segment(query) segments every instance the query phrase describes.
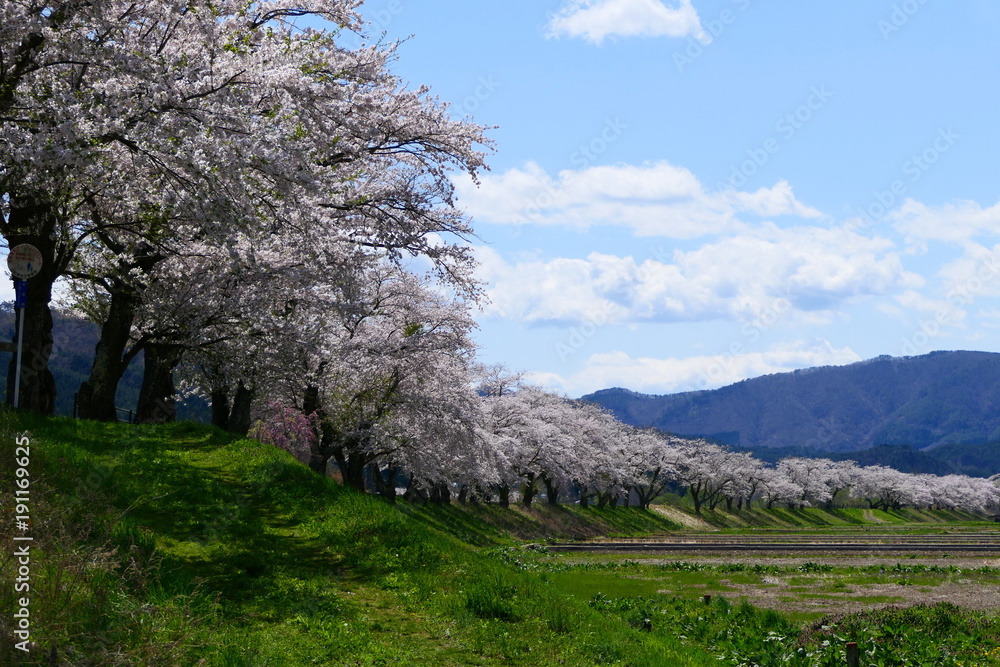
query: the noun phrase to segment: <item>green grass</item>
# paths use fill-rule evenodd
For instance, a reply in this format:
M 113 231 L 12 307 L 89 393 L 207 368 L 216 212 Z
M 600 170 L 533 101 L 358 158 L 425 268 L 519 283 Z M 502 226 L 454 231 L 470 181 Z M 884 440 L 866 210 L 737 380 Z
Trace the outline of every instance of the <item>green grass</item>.
M 820 644 L 797 644 L 802 628 L 784 615 L 726 601 L 736 577 L 746 582 L 768 570 L 710 568 L 680 563 L 649 567 L 609 560 L 575 564 L 520 543 L 613 534 L 655 535 L 679 528 L 658 514 L 630 508 L 586 509 L 573 506 L 500 509 L 494 506 L 395 507 L 317 476 L 283 452 L 203 426 L 184 423 L 152 427 L 47 419 L 0 412 L 0 470 L 12 470 L 14 435 L 28 430 L 31 441 L 32 544 L 31 571 L 31 652 L 25 655 L 15 649 L 12 548 L 0 555 L 0 656 L 14 656 L 23 664 L 47 664 L 54 651 L 57 664 L 218 666 L 353 665 L 671 665 L 798 664 Z M 959 634 L 977 643 L 979 664 L 996 644 L 995 619 L 958 615 Z M 913 564 L 911 569 L 885 573 L 851 572 L 856 579 L 910 577 L 924 585 L 926 571 Z M 13 485 L 5 474 L 0 489 L 0 507 L 11 508 Z M 12 545 L 12 523 L 6 514 L 0 528 L 3 544 Z M 860 634 L 879 631 L 875 620 L 856 622 Z M 801 569 L 801 576 L 830 574 L 823 567 Z M 714 596 L 710 607 L 700 599 L 706 591 Z
M 0 414 L 3 470 L 11 470 L 14 433 L 30 431 L 33 517 L 31 654 L 14 650 L 12 614 L 0 615 L 0 654 L 17 656 L 23 664 L 46 664 L 52 650 L 63 664 L 118 665 L 391 665 L 626 664 L 657 664 L 716 665 L 709 652 L 682 650 L 675 642 L 651 641 L 638 630 L 601 614 L 532 573 L 480 552 L 477 545 L 513 542 L 508 532 L 454 508 L 426 509 L 395 507 L 317 476 L 283 452 L 203 426 L 177 424 L 155 427 L 93 423 Z M 0 576 L 0 604 L 5 611 L 15 607 L 9 549 Z M 507 519 L 544 525 L 558 509 L 509 513 Z M 580 525 L 607 526 L 607 518 L 570 512 Z M 629 525 L 665 527 L 669 522 L 634 518 L 622 513 Z M 1 489 L 3 507 L 11 506 L 11 486 Z M 4 543 L 11 544 L 11 521 L 4 521 Z
M 553 506 L 537 502 L 527 509 L 515 504 L 506 509 L 495 505 L 436 506 L 400 507 L 403 511 L 419 522 L 456 537 L 464 542 L 478 546 L 500 546 L 525 541 L 545 542 L 560 540 L 575 540 L 599 537 L 644 537 L 679 531 L 682 527 L 657 513 L 634 507 L 602 508 L 583 508 L 575 504 L 564 504 Z
M 758 508 L 727 511 L 722 504 L 714 510 L 704 509 L 699 517 L 708 525 L 727 532 L 756 531 L 765 529 L 830 531 L 878 527 L 881 531 L 921 525 L 932 531 L 935 527 L 962 525 L 966 527 L 996 527 L 995 523 L 986 522 L 981 516 L 950 510 L 907 509 L 888 511 L 873 509 L 849 508 L 807 508 L 793 509 L 778 507 L 770 509 Z

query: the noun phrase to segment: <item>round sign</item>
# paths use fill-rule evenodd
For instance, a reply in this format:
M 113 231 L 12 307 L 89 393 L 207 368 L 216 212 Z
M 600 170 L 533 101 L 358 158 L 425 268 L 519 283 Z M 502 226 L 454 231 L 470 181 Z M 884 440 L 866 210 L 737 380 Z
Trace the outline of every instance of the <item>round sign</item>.
M 10 250 L 7 260 L 9 270 L 14 277 L 19 279 L 26 280 L 31 278 L 38 274 L 42 265 L 42 256 L 39 250 L 34 246 L 30 244 L 19 244 Z

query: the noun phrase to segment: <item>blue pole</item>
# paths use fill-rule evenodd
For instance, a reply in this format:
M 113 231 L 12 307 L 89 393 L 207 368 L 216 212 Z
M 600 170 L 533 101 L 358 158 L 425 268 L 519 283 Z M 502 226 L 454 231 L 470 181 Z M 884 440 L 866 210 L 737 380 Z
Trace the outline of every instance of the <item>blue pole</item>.
M 15 292 L 15 309 L 19 314 L 18 337 L 17 355 L 13 404 L 15 408 L 19 408 L 19 394 L 21 373 L 23 340 L 24 320 L 27 295 L 27 280 L 14 280 Z

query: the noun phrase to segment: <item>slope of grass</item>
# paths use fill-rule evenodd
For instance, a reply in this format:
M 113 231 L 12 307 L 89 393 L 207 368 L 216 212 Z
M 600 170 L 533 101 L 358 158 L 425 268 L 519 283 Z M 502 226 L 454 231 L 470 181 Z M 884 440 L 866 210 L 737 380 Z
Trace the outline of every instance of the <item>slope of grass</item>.
M 937 526 L 995 527 L 994 523 L 983 516 L 952 510 L 934 510 L 907 508 L 891 510 L 852 508 L 793 508 L 777 507 L 770 509 L 761 508 L 724 510 L 720 507 L 714 510 L 704 509 L 700 515 L 695 515 L 691 509 L 673 506 L 674 511 L 687 511 L 690 516 L 715 529 L 730 531 L 773 529 L 790 530 L 811 529 L 832 530 L 856 527 L 877 527 L 885 529 L 921 526 L 931 530 Z
M 715 665 L 715 659 L 705 649 L 686 647 L 676 638 L 652 638 L 552 588 L 536 574 L 519 570 L 434 527 L 459 520 L 455 512 L 406 512 L 317 476 L 283 452 L 200 425 L 130 426 L 2 414 L 0 420 L 4 472 L 11 469 L 14 434 L 27 430 L 31 441 L 32 536 L 30 653 L 15 649 L 12 550 L 0 555 L 0 654 L 28 664 L 149 665 L 391 665 L 626 664 Z M 12 483 L 0 488 L 4 510 L 12 506 Z M 3 517 L 3 543 L 11 544 L 11 517 Z
M 599 508 L 593 507 L 583 508 L 575 504 L 563 504 L 552 506 L 542 503 L 535 503 L 529 509 L 516 504 L 507 509 L 494 505 L 450 505 L 401 508 L 418 521 L 455 536 L 465 542 L 479 546 L 496 546 L 522 541 L 544 541 L 624 536 L 638 537 L 662 534 L 683 529 L 680 525 L 657 513 L 635 507 Z

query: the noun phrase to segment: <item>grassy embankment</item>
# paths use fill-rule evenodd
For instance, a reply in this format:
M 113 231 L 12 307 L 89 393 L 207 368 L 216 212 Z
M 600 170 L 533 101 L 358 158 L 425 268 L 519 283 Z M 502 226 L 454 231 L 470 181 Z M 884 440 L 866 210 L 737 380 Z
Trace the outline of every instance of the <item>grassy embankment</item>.
M 7 546 L 0 558 L 0 658 L 27 664 L 158 665 L 287 665 L 310 664 L 380 665 L 661 665 L 768 664 L 835 664 L 845 637 L 889 625 L 900 630 L 881 637 L 915 656 L 951 644 L 968 664 L 987 664 L 999 632 L 995 618 L 928 608 L 906 618 L 844 619 L 833 629 L 805 632 L 783 615 L 716 597 L 710 605 L 687 595 L 637 595 L 625 589 L 594 595 L 542 564 L 547 557 L 518 547 L 511 534 L 534 540 L 613 533 L 652 534 L 677 526 L 661 516 L 632 509 L 543 508 L 526 512 L 492 507 L 396 508 L 315 476 L 285 453 L 202 426 L 183 424 L 154 427 L 102 424 L 1 414 L 0 421 L 2 540 Z M 13 501 L 14 437 L 27 429 L 31 443 L 30 654 L 15 649 L 15 579 Z

